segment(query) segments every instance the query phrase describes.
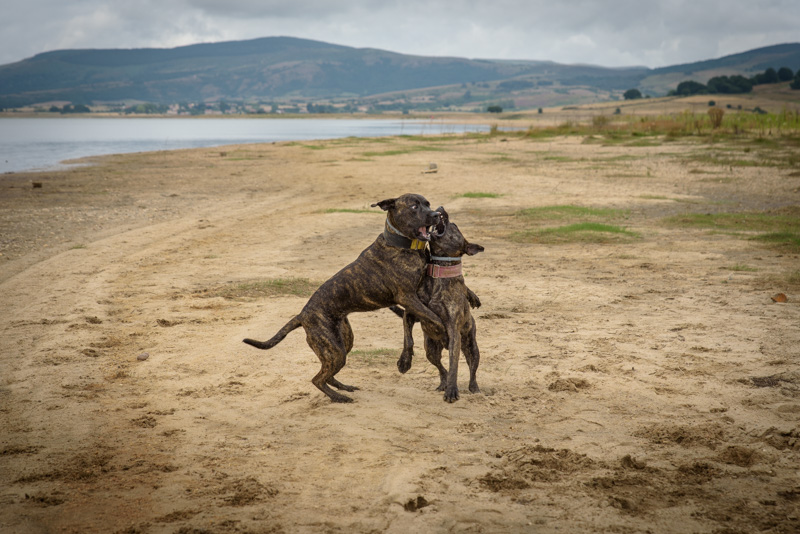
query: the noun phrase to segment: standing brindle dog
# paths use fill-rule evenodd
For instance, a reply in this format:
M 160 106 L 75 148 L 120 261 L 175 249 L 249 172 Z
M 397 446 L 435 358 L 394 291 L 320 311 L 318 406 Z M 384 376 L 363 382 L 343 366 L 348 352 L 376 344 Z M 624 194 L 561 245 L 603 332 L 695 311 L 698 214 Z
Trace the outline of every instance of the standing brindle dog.
M 462 351 L 470 371 L 469 391 L 473 393 L 479 392 L 476 376 L 480 356 L 476 338 L 476 325 L 470 311 L 471 304 L 479 306 L 478 298 L 466 287 L 462 273 L 461 259 L 463 255 L 473 255 L 483 251 L 485 247 L 467 242 L 455 223 L 449 222 L 449 217 L 443 207 L 437 209 L 442 215 L 430 242 L 431 261 L 426 268 L 427 275 L 419 289 L 418 294 L 423 303 L 441 318 L 445 326 L 447 335 L 443 336 L 423 323 L 426 357 L 439 370 L 440 384 L 436 391 L 444 391 L 444 400 L 452 403 L 460 398 L 457 383 L 458 361 Z M 397 365 L 403 374 L 410 368 L 413 349 L 412 327 L 417 320 L 412 310 L 406 308 L 403 318 L 404 330 L 404 348 Z M 442 352 L 446 346 L 449 353 L 449 371 L 441 364 Z M 403 313 L 394 305 L 391 309 L 398 314 Z
M 384 200 L 372 205 L 387 211 L 385 230 L 356 260 L 342 269 L 316 290 L 300 313 L 293 318 L 268 341 L 243 340 L 248 344 L 261 349 L 270 349 L 284 339 L 288 333 L 301 326 L 305 329 L 307 342 L 321 361 L 322 368 L 311 382 L 334 402 L 352 402 L 351 398 L 335 391 L 331 387 L 351 392 L 359 388 L 340 383 L 334 376 L 345 366 L 347 355 L 353 347 L 353 332 L 347 317 L 350 313 L 372 311 L 398 303 L 421 319 L 424 326 L 440 335 L 444 332 L 442 320 L 419 300 L 417 290 L 425 274 L 426 256 L 425 245 L 430 239 L 429 228 L 439 222 L 441 214 L 431 209 L 429 203 L 422 195 L 406 194 L 397 198 Z

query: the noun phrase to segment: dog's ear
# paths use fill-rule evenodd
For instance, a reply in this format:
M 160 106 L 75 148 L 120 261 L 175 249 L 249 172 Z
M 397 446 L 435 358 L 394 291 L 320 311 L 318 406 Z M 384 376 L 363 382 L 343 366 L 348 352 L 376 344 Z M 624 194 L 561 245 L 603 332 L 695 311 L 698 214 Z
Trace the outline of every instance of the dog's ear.
M 387 211 L 394 208 L 397 198 L 387 199 L 383 200 L 371 205 L 371 207 L 380 207 L 382 210 Z
M 483 246 L 477 244 L 467 243 L 465 250 L 466 254 L 470 256 L 474 255 L 485 250 Z

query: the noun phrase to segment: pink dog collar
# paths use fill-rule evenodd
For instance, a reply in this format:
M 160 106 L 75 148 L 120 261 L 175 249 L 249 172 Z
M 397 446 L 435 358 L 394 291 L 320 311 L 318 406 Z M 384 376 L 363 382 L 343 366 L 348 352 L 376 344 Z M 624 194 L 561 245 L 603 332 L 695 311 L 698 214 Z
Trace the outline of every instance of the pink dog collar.
M 436 278 L 450 278 L 460 276 L 462 275 L 462 265 L 461 263 L 449 266 L 443 266 L 429 263 L 426 267 L 426 274 L 431 277 Z

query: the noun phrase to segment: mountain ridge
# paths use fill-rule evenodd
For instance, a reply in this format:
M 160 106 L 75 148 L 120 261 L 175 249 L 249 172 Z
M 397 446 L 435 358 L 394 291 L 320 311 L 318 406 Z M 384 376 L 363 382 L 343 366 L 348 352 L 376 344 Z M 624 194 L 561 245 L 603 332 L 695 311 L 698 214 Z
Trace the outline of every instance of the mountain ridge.
M 751 74 L 770 61 L 780 62 L 767 66 L 800 69 L 800 42 L 774 45 L 714 59 L 653 69 L 645 67 L 605 67 L 597 65 L 569 65 L 540 60 L 501 60 L 409 55 L 372 48 L 358 48 L 293 37 L 280 36 L 218 43 L 200 43 L 172 48 L 92 49 L 69 49 L 44 52 L 18 62 L 0 66 L 0 107 L 19 107 L 55 101 L 67 101 L 75 103 L 122 102 L 134 101 L 159 103 L 233 101 L 361 101 L 376 95 L 451 86 L 465 89 L 458 95 L 448 95 L 449 101 L 468 106 L 471 98 L 476 101 L 536 102 L 535 95 L 554 91 L 564 95 L 563 102 L 576 87 L 593 94 L 596 99 L 617 98 L 625 89 L 638 88 L 657 96 L 693 74 L 700 83 L 724 70 L 726 74 Z

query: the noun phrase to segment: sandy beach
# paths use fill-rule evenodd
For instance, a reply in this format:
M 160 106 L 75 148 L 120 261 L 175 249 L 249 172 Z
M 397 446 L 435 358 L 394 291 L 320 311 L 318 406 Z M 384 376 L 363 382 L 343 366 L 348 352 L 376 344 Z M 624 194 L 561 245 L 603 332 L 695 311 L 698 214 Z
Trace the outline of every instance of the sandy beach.
M 800 218 L 800 174 L 760 150 L 680 139 L 618 144 L 576 135 L 535 139 L 502 134 L 461 137 L 358 139 L 234 146 L 94 158 L 91 166 L 56 172 L 0 174 L 0 530 L 4 533 L 406 533 L 410 532 L 795 533 L 800 527 L 800 254 L 752 239 L 758 229 L 733 230 L 675 224 L 674 215 L 746 212 Z M 484 245 L 486 252 L 464 259 L 466 282 L 483 300 L 475 315 L 481 356 L 478 394 L 468 393 L 466 365 L 460 366 L 461 401 L 443 403 L 436 371 L 425 359 L 419 326 L 413 368 L 402 376 L 395 367 L 403 342 L 401 321 L 388 310 L 351 315 L 356 345 L 338 378 L 361 388 L 349 405 L 332 404 L 310 382 L 320 365 L 299 329 L 267 353 L 242 344 L 242 338 L 267 339 L 300 310 L 313 289 L 355 258 L 382 232 L 385 213 L 369 204 L 410 191 L 448 209 L 468 240 Z M 554 238 L 536 231 L 583 222 L 603 223 L 624 230 L 584 239 Z M 797 147 L 774 149 L 796 159 Z M 423 173 L 433 161 L 439 172 Z

